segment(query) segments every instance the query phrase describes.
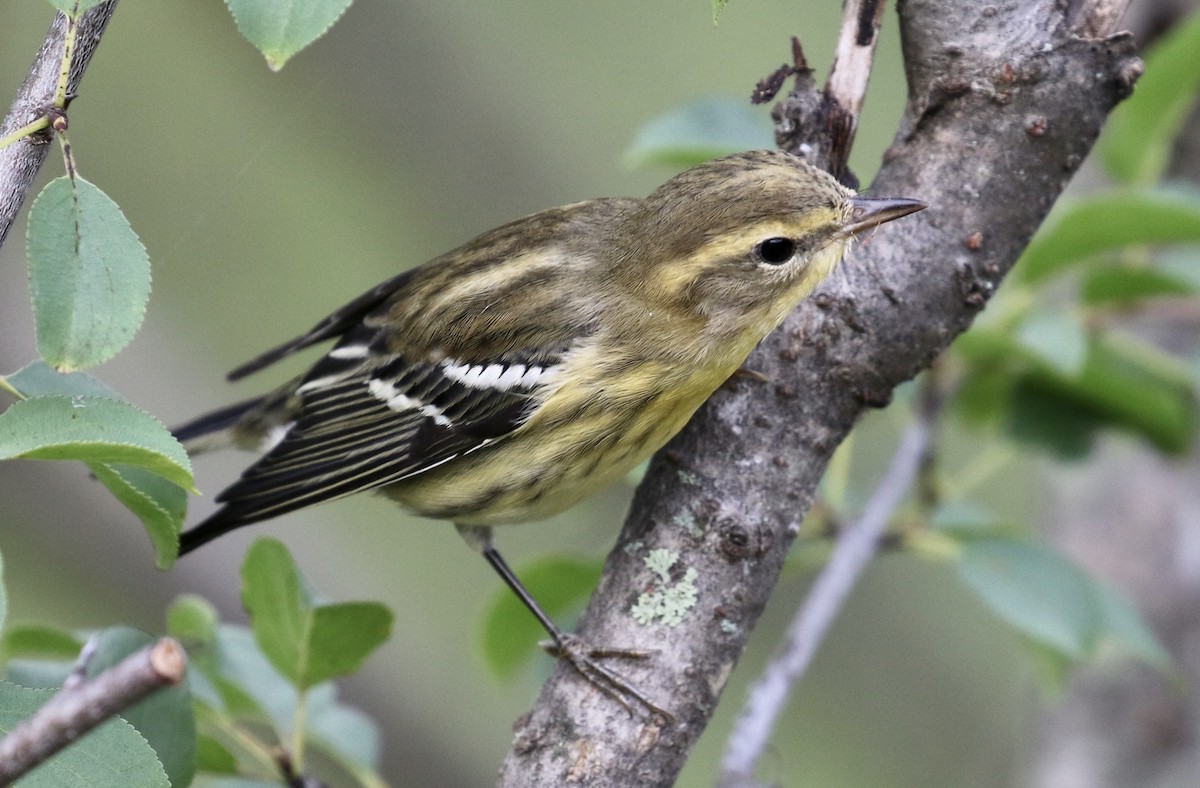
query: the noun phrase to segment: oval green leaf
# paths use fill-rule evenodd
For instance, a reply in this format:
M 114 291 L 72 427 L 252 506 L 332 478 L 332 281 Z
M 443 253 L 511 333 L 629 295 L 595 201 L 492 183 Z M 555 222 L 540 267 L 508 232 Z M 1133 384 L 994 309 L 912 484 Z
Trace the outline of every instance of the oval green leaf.
M 126 508 L 135 514 L 144 525 L 155 549 L 156 565 L 163 570 L 170 569 L 178 557 L 179 537 L 187 509 L 187 491 L 159 475 L 133 465 L 117 463 L 110 464 L 93 462 L 88 464 L 92 472 Z
M 769 119 L 761 110 L 756 109 L 745 99 L 717 97 L 704 99 L 670 112 L 646 124 L 638 133 L 623 157 L 629 166 L 663 165 L 680 168 L 687 168 L 720 156 L 755 149 L 775 147 Z
M 273 0 L 227 0 L 227 4 L 242 35 L 263 54 L 272 70 L 280 70 L 287 60 L 325 33 L 349 7 L 351 0 L 290 0 L 284 3 Z
M 72 397 L 56 396 L 35 398 L 15 403 L 0 415 L 0 460 L 13 458 L 75 460 L 100 463 L 122 463 L 144 468 L 190 491 L 194 490 L 190 462 L 182 447 L 164 426 L 147 413 L 127 403 L 100 397 L 80 395 Z
M 42 361 L 36 361 L 31 363 L 5 378 L 6 382 L 25 399 L 46 396 L 69 396 L 82 395 L 102 397 L 117 400 L 123 399 L 118 393 L 96 378 L 84 372 L 62 373 L 55 370 Z
M 1124 305 L 1156 297 L 1183 296 L 1195 294 L 1198 289 L 1193 283 L 1167 272 L 1145 267 L 1105 266 L 1090 269 L 1082 283 L 1080 295 L 1083 301 L 1090 305 L 1109 304 Z
M 1037 283 L 1095 255 L 1131 246 L 1180 243 L 1200 243 L 1200 193 L 1181 190 L 1119 190 L 1069 204 L 1036 235 L 1021 257 L 1016 269 L 1018 275 L 1025 283 Z
M 994 613 L 1025 635 L 1075 660 L 1083 659 L 1093 652 L 1101 634 L 1102 612 L 1089 580 L 1078 568 L 1057 554 L 1036 545 L 1014 540 L 980 539 L 966 541 L 957 563 L 958 575 Z
M 84 644 L 81 639 L 72 633 L 42 624 L 17 624 L 5 629 L 2 642 L 3 655 L 5 660 L 16 658 L 37 658 L 41 659 L 73 662 L 77 657 Z
M 19 783 L 22 788 L 107 788 L 111 786 L 143 786 L 147 788 L 170 788 L 170 782 L 153 749 L 136 729 L 122 718 L 112 718 L 26 775 Z M 31 716 L 56 694 L 56 690 L 27 688 L 0 681 L 0 735 L 7 734 L 22 721 Z
M 1161 177 L 1170 159 L 1175 141 L 1200 91 L 1200 13 L 1194 13 L 1188 20 L 1177 26 L 1161 39 L 1146 56 L 1144 74 L 1137 84 L 1132 97 L 1118 106 L 1109 119 L 1099 147 L 1110 174 L 1126 182 L 1153 183 Z
M 29 277 L 39 352 L 50 365 L 61 371 L 74 371 L 103 363 L 126 346 L 141 325 L 150 291 L 150 265 L 147 253 L 117 205 L 95 186 L 78 176 L 73 180 L 64 176 L 49 183 L 35 200 L 28 219 L 27 246 Z
M 287 548 L 276 539 L 259 539 L 249 550 L 243 566 L 243 603 L 251 618 L 251 627 L 259 647 L 276 669 L 302 691 L 338 675 L 353 672 L 390 634 L 393 614 L 379 603 L 359 602 L 314 606 Z

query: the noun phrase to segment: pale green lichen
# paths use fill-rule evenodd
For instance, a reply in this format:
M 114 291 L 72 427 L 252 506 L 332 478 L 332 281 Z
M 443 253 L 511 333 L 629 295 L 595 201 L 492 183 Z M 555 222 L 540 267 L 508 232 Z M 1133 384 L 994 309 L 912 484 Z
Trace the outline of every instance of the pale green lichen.
M 658 619 L 665 625 L 673 627 L 682 622 L 691 608 L 695 606 L 698 596 L 698 588 L 694 585 L 699 573 L 693 568 L 689 568 L 678 582 L 671 584 L 670 571 L 678 559 L 678 553 L 660 548 L 654 550 L 644 559 L 647 567 L 658 576 L 660 587 L 640 595 L 630 612 L 638 623 L 645 626 Z

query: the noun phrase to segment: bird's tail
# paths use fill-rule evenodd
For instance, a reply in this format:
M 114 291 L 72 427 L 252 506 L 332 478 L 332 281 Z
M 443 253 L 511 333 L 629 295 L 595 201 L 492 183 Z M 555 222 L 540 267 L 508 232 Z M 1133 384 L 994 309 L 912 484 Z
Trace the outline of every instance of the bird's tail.
M 195 419 L 172 429 L 173 436 L 186 446 L 188 451 L 193 453 L 236 445 L 231 430 L 246 414 L 262 405 L 267 397 L 258 397 L 237 403 L 203 415 Z
M 229 511 L 229 507 L 225 507 L 197 525 L 183 532 L 180 536 L 179 558 L 195 549 L 239 527 L 253 521 L 240 518 L 234 513 Z

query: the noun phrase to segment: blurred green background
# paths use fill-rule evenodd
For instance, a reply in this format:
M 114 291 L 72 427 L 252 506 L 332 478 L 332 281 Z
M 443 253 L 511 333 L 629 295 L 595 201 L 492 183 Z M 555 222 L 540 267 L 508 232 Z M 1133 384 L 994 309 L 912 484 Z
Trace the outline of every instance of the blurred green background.
M 801 35 L 811 64 L 826 68 L 836 39 L 840 4 L 757 0 L 732 3 L 715 27 L 705 0 L 603 3 L 540 1 L 401 3 L 359 0 L 330 33 L 275 74 L 240 36 L 222 3 L 124 1 L 119 7 L 71 111 L 71 136 L 81 172 L 121 205 L 150 252 L 155 287 L 142 334 L 98 376 L 168 424 L 259 391 L 293 373 L 311 356 L 232 387 L 223 382 L 224 371 L 292 335 L 375 283 L 519 215 L 596 195 L 643 195 L 671 173 L 624 168 L 621 156 L 643 123 L 684 103 L 711 95 L 747 96 L 757 80 L 790 58 L 789 35 Z M 490 676 L 478 651 L 482 615 L 501 586 L 447 525 L 406 518 L 384 502 L 363 497 L 307 511 L 221 539 L 169 573 L 156 572 L 148 540 L 137 521 L 76 466 L 18 461 L 0 466 L 0 532 L 13 620 L 43 619 L 78 628 L 125 623 L 156 632 L 170 598 L 192 591 L 214 600 L 228 621 L 245 621 L 237 598 L 240 557 L 253 537 L 270 533 L 285 539 L 305 574 L 332 600 L 378 599 L 398 614 L 393 639 L 342 690 L 380 723 L 385 743 L 384 774 L 397 785 L 488 785 L 511 740 L 511 723 L 530 705 L 549 658 L 512 683 Z M 1014 780 L 1037 695 L 1023 651 L 950 576 L 950 570 L 907 558 L 886 558 L 876 563 L 823 648 L 778 735 L 768 776 L 787 786 L 994 786 Z M 601 556 L 614 537 L 632 489 L 626 485 L 552 521 L 500 532 L 500 547 L 517 566 L 549 551 Z M 733 715 L 806 587 L 807 576 L 794 571 L 782 584 L 680 785 L 709 785 Z M 889 16 L 852 166 L 868 184 L 900 116 L 905 94 L 895 20 Z M 0 254 L 0 370 L 13 371 L 35 357 L 24 264 L 23 219 Z M 13 96 L 51 21 L 49 4 L 25 0 L 0 4 L 0 96 Z M 898 417 L 874 414 L 856 448 L 866 486 L 886 462 Z M 211 509 L 211 497 L 245 465 L 247 456 L 202 457 L 193 520 Z M 43 172 L 43 181 L 62 172 L 56 148 Z

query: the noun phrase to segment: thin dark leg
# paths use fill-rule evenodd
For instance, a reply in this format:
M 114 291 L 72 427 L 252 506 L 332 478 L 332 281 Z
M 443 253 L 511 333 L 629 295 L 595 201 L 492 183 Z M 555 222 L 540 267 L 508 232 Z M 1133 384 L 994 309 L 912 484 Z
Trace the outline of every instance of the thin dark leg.
M 507 563 L 495 548 L 489 544 L 481 550 L 484 557 L 503 580 L 539 622 L 560 648 L 564 646 L 566 636 L 562 631 L 544 611 L 528 591 Z
M 600 664 L 597 660 L 608 657 L 619 657 L 641 659 L 647 658 L 652 652 L 625 649 L 593 648 L 575 635 L 563 632 L 543 610 L 492 544 L 490 529 L 470 526 L 458 526 L 461 535 L 479 551 L 508 586 L 540 623 L 553 640 L 553 644 L 544 644 L 553 656 L 565 660 L 589 682 L 632 712 L 639 706 L 673 721 L 673 715 L 650 700 L 623 677 Z

